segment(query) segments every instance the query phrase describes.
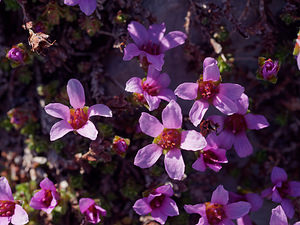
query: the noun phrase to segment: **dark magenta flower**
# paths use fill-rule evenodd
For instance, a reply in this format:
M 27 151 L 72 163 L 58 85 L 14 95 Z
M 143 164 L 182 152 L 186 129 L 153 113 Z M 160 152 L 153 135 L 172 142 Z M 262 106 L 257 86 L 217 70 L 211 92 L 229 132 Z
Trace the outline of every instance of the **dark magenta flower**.
M 289 196 L 294 197 L 299 197 L 300 195 L 300 182 L 294 181 L 288 181 L 288 177 L 284 169 L 278 167 L 274 167 L 271 174 L 271 179 L 274 186 L 270 188 L 265 189 L 262 193 L 262 197 L 266 197 L 271 196 L 273 202 L 280 203 L 286 215 L 290 218 L 292 218 L 294 214 L 294 208 L 292 204 L 290 199 L 288 198 Z
M 48 214 L 50 214 L 52 211 L 58 204 L 60 197 L 52 181 L 47 178 L 44 178 L 40 183 L 41 190 L 35 193 L 31 200 L 29 205 L 33 208 L 38 210 L 42 210 Z
M 23 63 L 24 61 L 25 53 L 24 55 L 24 50 L 18 47 L 19 46 L 14 46 L 7 52 L 6 56 L 7 58 L 17 63 Z
M 170 184 L 166 185 L 164 185 L 159 187 L 155 189 L 150 192 L 149 196 L 143 198 L 136 201 L 133 207 L 133 208 L 137 214 L 142 215 L 146 215 L 150 213 L 154 220 L 164 225 L 166 221 L 168 216 L 175 216 L 179 215 L 179 211 L 175 201 L 174 200 L 170 198 L 174 193 L 172 188 Z
M 21 225 L 25 224 L 29 222 L 28 216 L 25 210 L 15 201 L 11 191 L 11 189 L 6 178 L 4 177 L 0 177 L 0 224 L 3 225 L 13 224 L 16 225 Z
M 123 157 L 125 156 L 127 150 L 130 143 L 130 139 L 124 138 L 117 136 L 115 136 L 113 140 L 113 144 L 112 147 L 114 151 L 118 154 Z
M 169 101 L 177 99 L 173 91 L 172 90 L 167 88 L 169 86 L 170 82 L 170 78 L 168 74 L 164 73 L 160 74 L 161 73 L 152 66 L 148 66 L 148 71 L 147 78 L 141 79 L 137 77 L 134 77 L 127 81 L 125 90 L 129 92 L 136 93 L 142 95 L 143 97 L 146 101 L 149 107 L 149 110 L 152 111 L 158 108 L 161 100 Z
M 237 112 L 237 107 L 235 102 L 241 95 L 244 91 L 243 87 L 237 84 L 227 83 L 221 83 L 220 71 L 217 65 L 217 61 L 214 58 L 206 57 L 203 63 L 203 76 L 195 83 L 184 83 L 179 85 L 174 92 L 179 97 L 186 100 L 195 100 L 194 104 L 190 110 L 189 115 L 190 119 L 194 126 L 198 126 L 201 122 L 205 114 L 208 109 L 210 104 L 214 105 L 218 110 L 227 115 L 230 115 Z
M 124 55 L 123 60 L 127 61 L 132 59 L 134 57 L 139 56 L 142 63 L 145 60 L 148 64 L 152 64 L 157 71 L 161 71 L 164 63 L 164 55 L 166 51 L 177 46 L 182 45 L 187 37 L 183 32 L 179 31 L 173 31 L 164 36 L 166 29 L 164 23 L 160 24 L 154 24 L 150 25 L 148 30 L 141 24 L 133 20 L 128 26 L 128 30 L 129 34 L 135 43 L 128 44 L 124 50 Z
M 279 63 L 278 61 L 274 61 L 271 59 L 267 59 L 263 57 L 260 57 L 258 58 L 259 68 L 257 72 L 257 77 L 260 79 L 269 81 L 273 83 L 276 83 L 277 81 L 277 74 L 279 70 Z
M 101 221 L 101 217 L 106 216 L 106 210 L 97 205 L 96 205 L 94 200 L 90 198 L 81 198 L 79 202 L 79 207 L 82 214 L 84 214 L 87 221 L 94 224 L 98 223 Z
M 229 198 L 228 191 L 225 190 L 222 185 L 219 185 L 213 193 L 212 197 L 210 202 L 206 202 L 202 204 L 190 205 L 185 205 L 184 208 L 186 212 L 190 214 L 195 213 L 200 214 L 201 217 L 197 225 L 235 225 L 232 221 L 233 219 L 237 219 L 246 215 L 249 211 L 251 207 L 249 203 L 244 201 L 240 201 L 233 203 L 228 204 Z
M 248 96 L 244 94 L 236 102 L 238 108 L 237 112 L 231 115 L 227 116 L 210 116 L 209 119 L 217 123 L 219 127 L 217 129 L 219 134 L 218 136 L 218 141 L 223 148 L 230 149 L 233 145 L 239 157 L 244 157 L 248 156 L 253 153 L 253 148 L 247 137 L 246 132 L 249 128 L 251 130 L 253 129 L 257 130 L 262 129 L 269 126 L 269 124 L 265 117 L 261 115 L 256 115 L 251 113 L 247 113 L 248 107 L 249 105 Z
M 85 13 L 88 16 L 92 14 L 95 10 L 97 6 L 97 1 L 95 0 L 64 0 L 64 4 L 71 6 L 79 5 L 81 11 Z
M 288 222 L 287 217 L 284 211 L 280 205 L 276 207 L 277 208 L 272 209 L 272 213 L 270 221 L 270 225 L 288 225 Z M 300 221 L 299 221 L 294 224 L 295 225 L 300 225 Z

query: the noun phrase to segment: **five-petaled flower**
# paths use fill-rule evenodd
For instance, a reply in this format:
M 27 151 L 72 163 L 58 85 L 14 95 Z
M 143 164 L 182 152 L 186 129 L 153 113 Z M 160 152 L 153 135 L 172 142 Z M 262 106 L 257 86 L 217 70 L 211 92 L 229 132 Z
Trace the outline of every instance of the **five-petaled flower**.
M 169 86 L 170 82 L 170 78 L 168 74 L 164 73 L 160 74 L 161 73 L 152 66 L 148 66 L 148 71 L 147 78 L 141 79 L 137 77 L 134 77 L 127 81 L 125 90 L 129 92 L 138 93 L 136 94 L 141 94 L 146 101 L 149 107 L 149 110 L 152 111 L 158 108 L 160 103 L 161 99 L 167 101 L 174 100 L 177 98 L 172 90 L 167 88 Z
M 188 214 L 196 213 L 202 215 L 198 223 L 198 224 L 205 225 L 233 225 L 232 219 L 237 219 L 246 215 L 250 211 L 251 206 L 248 202 L 242 201 L 237 202 L 228 204 L 229 198 L 228 191 L 225 190 L 222 185 L 219 185 L 213 193 L 212 197 L 210 202 L 205 202 L 204 204 L 188 205 L 183 206 Z
M 181 180 L 184 174 L 185 166 L 180 149 L 195 151 L 202 149 L 207 145 L 206 140 L 200 133 L 193 130 L 186 131 L 181 129 L 182 123 L 182 114 L 180 106 L 172 99 L 162 112 L 162 120 L 163 124 L 161 124 L 157 118 L 147 113 L 142 113 L 139 122 L 142 132 L 154 138 L 153 143 L 144 147 L 138 151 L 133 164 L 142 168 L 147 168 L 152 166 L 159 158 L 162 154 L 166 152 L 164 162 L 166 171 L 171 179 Z
M 227 115 L 231 115 L 237 111 L 237 107 L 234 101 L 238 99 L 244 91 L 243 87 L 237 84 L 227 83 L 221 83 L 220 72 L 216 60 L 212 58 L 206 57 L 203 63 L 203 76 L 195 83 L 188 82 L 181 84 L 177 87 L 174 94 L 183 99 L 188 100 L 195 100 L 194 104 L 190 110 L 189 115 L 190 119 L 194 126 L 198 126 L 203 118 L 204 115 L 208 109 L 210 104 L 212 104 L 219 110 L 223 113 Z
M 288 177 L 286 171 L 285 173 L 284 169 L 278 167 L 274 167 L 271 174 L 271 180 L 274 185 L 275 186 L 266 189 L 261 193 L 262 197 L 266 197 L 271 195 L 273 203 L 274 202 L 281 203 L 282 207 L 285 212 L 286 215 L 290 218 L 292 218 L 294 214 L 294 208 L 288 196 L 295 197 L 299 197 L 300 195 L 300 182 L 294 181 L 288 181 Z
M 101 104 L 97 104 L 90 107 L 85 106 L 85 96 L 83 87 L 80 82 L 76 79 L 72 79 L 68 81 L 67 87 L 67 91 L 69 98 L 70 103 L 73 108 L 70 108 L 62 104 L 58 103 L 52 103 L 45 106 L 45 112 L 54 117 L 63 119 L 53 125 L 50 131 L 50 140 L 53 141 L 58 139 L 62 137 L 66 134 L 71 131 L 75 131 L 81 135 L 95 141 L 96 137 L 97 139 L 98 132 L 95 126 L 89 119 L 92 116 L 98 116 L 111 117 L 112 113 L 110 109 L 105 105 Z
M 174 200 L 170 198 L 174 193 L 172 188 L 170 184 L 166 185 L 164 185 L 152 190 L 148 196 L 143 198 L 136 201 L 133 207 L 137 214 L 142 215 L 146 215 L 150 213 L 154 220 L 164 225 L 166 221 L 168 216 L 175 216 L 179 215 L 179 211 L 175 201 Z
M 11 223 L 15 225 L 20 225 L 25 224 L 29 222 L 28 216 L 26 212 L 14 199 L 12 194 L 11 189 L 6 178 L 4 177 L 0 177 L 0 224 L 3 225 L 7 225 Z
M 58 205 L 58 202 L 60 198 L 59 194 L 57 191 L 55 186 L 52 181 L 47 178 L 44 178 L 40 183 L 41 190 L 35 193 L 31 200 L 29 205 L 33 208 L 38 210 L 42 210 L 48 214 L 50 214 L 54 208 Z
M 128 44 L 124 50 L 124 55 L 123 60 L 127 61 L 132 59 L 133 57 L 140 56 L 141 63 L 146 62 L 146 64 L 152 64 L 157 70 L 161 71 L 164 63 L 164 55 L 166 51 L 179 45 L 182 45 L 187 37 L 183 32 L 179 31 L 173 31 L 164 36 L 166 29 L 164 23 L 160 24 L 154 24 L 150 25 L 148 30 L 141 24 L 133 20 L 128 26 L 128 31 L 131 37 L 135 43 Z
M 272 213 L 270 221 L 270 225 L 289 225 L 288 222 L 287 217 L 284 211 L 280 205 L 276 207 L 277 208 L 272 209 Z M 299 222 L 294 223 L 294 225 L 300 225 L 300 221 L 297 221 Z
M 256 115 L 251 113 L 247 113 L 248 107 L 249 106 L 248 95 L 243 94 L 237 102 L 238 111 L 232 115 L 226 116 L 227 117 L 221 116 L 211 116 L 208 118 L 218 124 L 217 132 L 219 133 L 218 138 L 220 145 L 226 149 L 230 149 L 233 145 L 239 157 L 245 157 L 253 153 L 253 148 L 246 135 L 247 129 L 253 129 L 257 130 L 262 129 L 269 126 L 269 124 L 265 117 L 261 115 Z
M 85 13 L 88 16 L 92 14 L 95 10 L 97 6 L 97 1 L 95 0 L 64 0 L 64 4 L 71 6 L 79 5 L 81 11 Z
M 87 221 L 94 224 L 98 223 L 101 221 L 101 217 L 106 216 L 106 210 L 101 207 L 97 205 L 96 205 L 94 200 L 90 198 L 81 198 L 79 201 L 79 207 L 82 214 L 84 214 Z

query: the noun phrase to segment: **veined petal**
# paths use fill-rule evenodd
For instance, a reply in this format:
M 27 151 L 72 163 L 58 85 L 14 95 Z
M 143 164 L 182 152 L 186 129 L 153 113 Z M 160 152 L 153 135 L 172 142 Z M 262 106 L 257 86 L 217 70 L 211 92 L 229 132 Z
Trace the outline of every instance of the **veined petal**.
M 176 102 L 176 97 L 174 93 L 171 89 L 162 89 L 157 96 L 159 98 L 163 100 L 168 101 L 175 100 Z
M 143 52 L 135 45 L 137 44 L 131 43 L 127 45 L 126 46 L 124 50 L 124 54 L 123 59 L 124 61 L 128 61 L 132 59 L 134 57 L 138 56 Z
M 286 181 L 288 178 L 287 174 L 284 169 L 283 169 L 279 167 L 275 167 L 272 169 L 271 178 L 273 184 L 277 184 L 277 183 Z
M 88 120 L 86 124 L 82 127 L 76 130 L 80 135 L 88 138 L 92 140 L 95 140 L 97 138 L 98 132 L 95 126 L 92 122 Z
M 219 93 L 220 93 L 225 96 L 231 99 L 231 100 L 235 100 L 241 97 L 241 96 L 245 89 L 241 85 L 237 84 L 229 83 L 221 83 L 219 86 Z
M 139 120 L 139 124 L 142 131 L 144 133 L 152 137 L 156 137 L 160 134 L 161 134 L 164 128 L 164 127 L 159 121 L 157 118 L 147 113 L 145 113 L 143 112 Z
M 212 195 L 211 202 L 213 203 L 217 203 L 222 205 L 226 205 L 228 203 L 229 197 L 228 191 L 225 190 L 223 186 L 224 185 L 219 185 L 213 193 Z
M 225 208 L 225 212 L 228 218 L 232 219 L 236 219 L 244 216 L 248 213 L 251 208 L 251 204 L 247 202 L 243 201 L 238 202 L 229 204 L 224 207 Z
M 28 214 L 27 213 L 20 205 L 16 204 L 15 207 L 14 215 L 13 215 L 11 219 L 11 223 L 15 225 L 21 225 L 25 224 L 29 222 Z
M 237 113 L 242 115 L 246 114 L 249 106 L 249 102 L 248 97 L 247 95 L 243 93 L 240 98 L 236 101 L 237 108 L 237 110 L 238 108 Z
M 85 15 L 89 16 L 90 15 L 94 12 L 97 6 L 97 1 L 95 0 L 80 0 L 79 4 L 81 11 L 85 13 Z
M 152 111 L 158 108 L 161 101 L 157 96 L 152 96 L 145 92 L 144 93 L 144 97 L 146 101 L 149 106 L 149 111 Z
M 138 166 L 141 168 L 148 168 L 152 166 L 159 158 L 162 154 L 162 148 L 156 144 L 149 144 L 138 151 L 137 155 L 135 157 L 134 161 L 134 165 Z
M 253 152 L 253 148 L 247 137 L 245 132 L 243 132 L 236 135 L 235 134 L 234 142 L 233 144 L 236 151 L 239 157 L 246 157 L 252 154 Z
M 164 54 L 157 55 L 153 55 L 146 53 L 146 56 L 149 63 L 152 64 L 152 65 L 156 70 L 161 71 L 164 64 Z
M 149 204 L 147 203 L 146 198 L 142 198 L 142 199 L 137 200 L 134 205 L 133 208 L 137 214 L 142 215 L 146 215 L 152 211 L 152 210 Z
M 125 91 L 135 93 L 143 93 L 143 90 L 141 84 L 142 84 L 142 80 L 141 79 L 137 77 L 132 77 L 134 78 L 129 79 L 126 83 Z
M 181 144 L 180 146 L 182 149 L 195 151 L 203 149 L 207 144 L 205 139 L 202 135 L 202 134 L 194 130 L 190 130 L 188 131 L 182 131 L 181 136 Z
M 190 108 L 189 117 L 190 119 L 193 124 L 193 125 L 197 127 L 201 122 L 205 114 L 209 107 L 209 103 L 204 101 L 198 100 L 196 100 L 193 105 L 191 109 Z
M 184 174 L 185 166 L 181 152 L 179 149 L 173 149 L 169 151 L 166 153 L 164 161 L 166 172 L 168 173 L 169 177 L 175 180 L 181 180 Z
M 85 104 L 85 95 L 83 87 L 81 83 L 76 79 L 70 79 L 68 82 L 67 87 L 67 91 L 69 98 L 69 99 L 71 106 L 75 109 L 79 108 L 83 108 Z
M 183 32 L 179 31 L 175 31 L 168 33 L 161 41 L 160 48 L 161 52 L 164 52 L 170 49 L 178 46 L 184 44 L 185 41 L 187 37 Z
M 88 208 L 94 204 L 95 204 L 95 201 L 93 199 L 89 198 L 81 198 L 79 201 L 79 206 L 81 213 L 83 213 L 88 210 Z
M 217 94 L 213 100 L 213 104 L 218 110 L 227 115 L 230 115 L 236 112 L 237 112 L 238 109 L 236 103 L 235 104 L 232 100 L 225 96 L 219 93 L 220 94 Z
M 170 184 L 166 185 L 164 185 L 159 187 L 155 189 L 157 193 L 160 193 L 170 197 L 171 196 L 174 194 L 173 190 Z
M 175 90 L 174 93 L 180 98 L 187 100 L 193 100 L 197 98 L 197 94 L 198 88 L 199 85 L 196 83 L 188 82 L 180 84 Z
M 47 190 L 56 191 L 56 189 L 54 183 L 46 177 L 46 178 L 43 179 L 40 183 L 40 187 L 43 189 Z
M 50 131 L 50 140 L 53 141 L 54 141 L 62 137 L 66 134 L 73 130 L 72 126 L 66 121 L 65 120 L 61 120 L 53 125 Z
M 262 129 L 269 126 L 269 124 L 265 117 L 261 115 L 255 115 L 251 113 L 249 113 L 244 116 L 244 117 L 246 121 L 248 130 L 249 129 L 253 129 L 257 130 Z
M 78 4 L 80 0 L 64 0 L 64 4 L 71 6 L 74 6 Z
M 135 21 L 132 21 L 128 26 L 127 31 L 128 29 L 129 34 L 135 43 L 140 47 L 149 40 L 148 33 L 148 32 L 145 27 L 141 24 Z
M 175 216 L 179 215 L 179 211 L 175 201 L 172 199 L 168 197 L 165 197 L 165 198 L 160 208 L 161 212 L 166 215 L 169 216 Z
M 149 26 L 148 33 L 149 38 L 151 39 L 153 43 L 158 44 L 159 44 L 162 39 L 164 36 L 164 34 L 166 30 L 165 24 L 163 23 L 161 24 L 153 24 Z
M 277 208 L 272 209 L 272 213 L 270 221 L 270 225 L 288 225 L 287 217 L 286 216 L 281 206 L 280 205 L 276 207 Z
M 203 81 L 209 81 L 207 80 L 218 81 L 220 78 L 220 72 L 218 67 L 217 62 L 216 60 L 210 57 L 206 57 L 203 63 Z
M 162 121 L 165 128 L 172 129 L 177 129 L 181 128 L 182 122 L 182 114 L 180 106 L 173 100 L 171 100 L 167 106 L 166 106 L 162 112 Z
M 58 103 L 51 103 L 47 105 L 46 105 L 44 109 L 45 109 L 46 113 L 54 117 L 63 119 L 68 121 L 70 118 L 70 108 L 65 105 Z
M 158 208 L 154 209 L 151 213 L 151 215 L 155 221 L 159 222 L 161 224 L 165 224 L 165 220 L 166 221 L 168 216 L 162 213 L 160 209 Z
M 106 105 L 102 104 L 98 104 L 94 105 L 90 107 L 89 107 L 88 111 L 88 115 L 89 117 L 94 116 L 113 117 L 112 116 L 112 112 Z
M 0 177 L 0 200 L 5 200 L 14 201 L 14 200 L 11 189 L 9 185 L 8 180 L 7 181 L 6 177 Z

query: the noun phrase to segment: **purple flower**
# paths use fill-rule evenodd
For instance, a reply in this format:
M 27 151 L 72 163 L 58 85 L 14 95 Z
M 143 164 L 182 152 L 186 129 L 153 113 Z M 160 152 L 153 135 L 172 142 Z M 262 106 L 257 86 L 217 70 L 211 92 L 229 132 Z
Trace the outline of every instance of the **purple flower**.
M 172 188 L 170 184 L 166 185 L 164 185 L 157 188 L 150 192 L 149 196 L 143 198 L 136 201 L 133 207 L 133 208 L 137 214 L 142 215 L 146 215 L 150 212 L 154 220 L 162 224 L 165 224 L 165 220 L 166 222 L 168 216 L 175 216 L 179 215 L 179 211 L 175 201 L 170 198 L 174 193 Z
M 97 6 L 97 1 L 95 0 L 64 0 L 64 4 L 71 6 L 79 5 L 81 11 L 85 13 L 88 16 L 92 14 L 95 10 Z
M 123 157 L 125 156 L 127 150 L 130 143 L 130 139 L 124 138 L 117 136 L 115 136 L 113 140 L 113 144 L 112 147 L 114 151 L 118 154 Z
M 154 67 L 150 66 L 149 65 L 148 70 L 147 78 L 143 79 L 143 80 L 137 77 L 134 77 L 127 81 L 125 90 L 129 92 L 131 92 L 143 95 L 144 99 L 145 99 L 149 106 L 149 110 L 152 111 L 158 108 L 160 103 L 161 99 L 167 101 L 174 100 L 177 98 L 172 90 L 167 88 L 168 87 L 170 83 L 170 79 L 169 75 L 165 73 L 161 74 Z
M 83 87 L 80 82 L 76 79 L 72 79 L 68 81 L 67 88 L 67 92 L 69 97 L 70 103 L 73 108 L 70 108 L 62 104 L 58 103 L 52 103 L 45 106 L 45 111 L 50 115 L 57 118 L 63 119 L 53 125 L 50 131 L 50 140 L 53 141 L 58 139 L 62 137 L 71 131 L 75 131 L 81 135 L 90 139 L 94 141 L 97 137 L 98 132 L 95 126 L 89 119 L 92 116 L 98 116 L 111 117 L 112 113 L 110 109 L 105 105 L 101 104 L 97 104 L 90 107 L 85 106 L 85 96 Z
M 29 222 L 28 216 L 26 212 L 14 199 L 12 194 L 11 189 L 6 178 L 4 177 L 0 177 L 0 224 L 3 225 L 7 225 L 11 223 L 15 225 L 20 225 L 25 224 Z
M 279 65 L 278 61 L 272 61 L 272 59 L 267 59 L 263 57 L 260 57 L 258 58 L 259 68 L 257 72 L 257 77 L 260 79 L 267 80 L 273 83 L 276 83 L 277 79 L 277 74 L 279 70 Z
M 94 224 L 98 223 L 101 221 L 101 217 L 106 216 L 106 210 L 97 205 L 96 205 L 94 200 L 90 198 L 81 198 L 79 202 L 79 206 L 81 213 L 85 215 L 87 221 Z
M 216 135 L 213 133 L 208 135 L 206 139 L 207 142 L 207 146 L 203 149 L 197 152 L 199 155 L 197 160 L 193 163 L 192 167 L 196 170 L 203 172 L 205 171 L 207 167 L 217 172 L 222 168 L 221 163 L 227 163 L 228 161 L 226 157 L 226 150 L 219 147 L 216 141 L 217 141 Z
M 44 178 L 40 183 L 41 190 L 35 193 L 31 200 L 29 205 L 33 208 L 38 210 L 42 210 L 48 214 L 50 214 L 52 211 L 58 204 L 60 197 L 52 181 L 47 178 Z
M 271 179 L 274 186 L 266 189 L 261 193 L 262 197 L 266 197 L 271 195 L 273 203 L 274 202 L 281 203 L 282 207 L 285 212 L 286 215 L 290 218 L 292 218 L 294 214 L 294 208 L 288 196 L 295 197 L 299 197 L 300 195 L 300 182 L 294 181 L 288 181 L 288 178 L 286 173 L 283 169 L 278 167 L 274 167 L 271 174 Z
M 297 56 L 296 57 L 298 69 L 300 70 L 300 30 L 299 30 L 297 39 L 296 40 L 295 46 L 294 48 L 293 55 Z
M 23 63 L 24 61 L 24 50 L 16 46 L 14 46 L 7 52 L 6 56 L 7 58 L 17 63 Z
M 184 207 L 187 213 L 191 214 L 194 213 L 200 214 L 201 217 L 197 225 L 233 225 L 232 220 L 245 216 L 250 210 L 251 206 L 248 202 L 242 201 L 237 202 L 228 204 L 229 196 L 228 191 L 225 190 L 222 185 L 219 185 L 213 193 L 212 195 L 211 202 L 206 202 L 203 204 L 189 205 L 185 205 Z
M 206 144 L 205 138 L 200 133 L 193 130 L 185 131 L 181 129 L 182 123 L 182 115 L 180 106 L 172 99 L 162 112 L 162 118 L 163 124 L 161 124 L 157 118 L 147 113 L 142 113 L 139 122 L 142 132 L 154 138 L 153 143 L 144 147 L 138 151 L 133 164 L 142 168 L 147 168 L 152 166 L 159 158 L 162 154 L 166 152 L 164 162 L 166 170 L 170 178 L 179 180 L 183 177 L 185 166 L 180 149 L 182 149 L 194 151 L 205 148 Z
M 288 221 L 285 213 L 281 206 L 280 205 L 276 207 L 277 208 L 272 209 L 272 213 L 270 221 L 270 225 L 288 225 Z M 295 225 L 300 225 L 300 221 L 299 221 L 294 224 Z
M 257 130 L 262 129 L 269 126 L 269 124 L 265 117 L 261 115 L 256 115 L 251 113 L 247 113 L 249 103 L 247 95 L 243 94 L 237 102 L 238 111 L 232 115 L 226 116 L 227 117 L 221 116 L 212 116 L 208 119 L 212 120 L 219 125 L 218 129 L 219 135 L 217 136 L 222 148 L 223 147 L 226 149 L 230 149 L 233 145 L 239 157 L 244 157 L 248 156 L 253 153 L 253 148 L 246 135 L 247 129 L 253 129 Z
M 188 100 L 195 100 L 194 104 L 190 110 L 189 115 L 191 121 L 195 127 L 199 125 L 204 115 L 208 109 L 210 104 L 212 104 L 219 110 L 226 115 L 230 115 L 237 112 L 237 107 L 234 101 L 238 99 L 244 91 L 243 87 L 237 84 L 227 83 L 222 84 L 220 79 L 220 72 L 215 59 L 209 57 L 204 60 L 203 65 L 203 79 L 202 77 L 195 83 L 185 83 L 181 84 L 177 87 L 174 94 L 183 99 Z
M 161 71 L 164 63 L 164 53 L 168 50 L 177 46 L 182 45 L 187 37 L 183 32 L 177 31 L 173 31 L 164 36 L 166 29 L 164 23 L 160 24 L 151 24 L 148 30 L 141 24 L 133 20 L 128 26 L 128 31 L 131 37 L 135 43 L 128 44 L 124 50 L 124 55 L 123 60 L 127 61 L 131 59 L 136 56 L 140 56 L 140 62 L 146 61 L 148 64 L 152 64 L 157 70 Z

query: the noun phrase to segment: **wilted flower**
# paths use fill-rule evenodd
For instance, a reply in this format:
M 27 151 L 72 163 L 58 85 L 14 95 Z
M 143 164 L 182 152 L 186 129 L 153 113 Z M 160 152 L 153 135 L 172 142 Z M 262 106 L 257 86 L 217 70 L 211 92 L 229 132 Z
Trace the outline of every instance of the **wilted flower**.
M 128 31 L 131 37 L 135 43 L 128 44 L 124 50 L 124 55 L 123 60 L 127 61 L 132 59 L 134 57 L 139 56 L 141 62 L 146 61 L 146 64 L 152 64 L 156 70 L 161 71 L 164 63 L 164 53 L 168 50 L 177 46 L 182 45 L 187 37 L 183 32 L 179 31 L 173 31 L 164 36 L 166 28 L 164 23 L 160 24 L 154 24 L 150 25 L 148 30 L 141 24 L 133 20 L 128 26 Z
M 277 81 L 277 74 L 279 70 L 279 63 L 278 61 L 274 61 L 271 59 L 267 59 L 263 57 L 259 57 L 258 60 L 259 68 L 257 72 L 257 77 L 260 79 L 269 81 L 273 83 L 276 83 Z
M 180 149 L 195 151 L 202 149 L 207 145 L 204 137 L 200 133 L 193 130 L 186 131 L 181 129 L 182 123 L 182 115 L 180 106 L 172 99 L 162 112 L 162 120 L 163 124 L 160 123 L 157 118 L 147 113 L 142 113 L 139 121 L 142 132 L 154 138 L 153 143 L 144 147 L 138 151 L 133 164 L 142 168 L 147 168 L 152 166 L 159 158 L 165 152 L 165 158 L 164 160 L 166 172 L 168 173 L 169 177 L 176 180 L 180 180 L 184 174 L 185 166 Z
M 79 201 L 79 206 L 81 213 L 85 215 L 87 221 L 94 224 L 98 223 L 101 221 L 101 217 L 106 216 L 106 210 L 97 205 L 96 205 L 94 200 L 90 198 L 81 198 Z
M 299 30 L 297 39 L 296 40 L 295 46 L 294 48 L 293 55 L 297 56 L 296 57 L 298 69 L 300 70 L 300 30 Z
M 195 100 L 194 104 L 190 110 L 189 115 L 191 121 L 195 127 L 199 125 L 204 115 L 208 109 L 210 104 L 212 104 L 219 110 L 226 115 L 230 115 L 237 112 L 237 107 L 234 101 L 238 99 L 244 91 L 243 87 L 237 84 L 227 83 L 221 83 L 220 71 L 217 65 L 217 61 L 214 58 L 206 57 L 203 63 L 203 76 L 195 83 L 185 83 L 181 84 L 177 87 L 174 94 L 183 99 L 188 100 Z
M 7 225 L 11 223 L 15 225 L 20 225 L 25 224 L 29 222 L 28 216 L 25 210 L 19 205 L 17 201 L 14 201 L 13 195 L 12 194 L 11 189 L 6 178 L 4 177 L 0 177 L 0 224 L 3 225 Z
M 73 108 L 70 108 L 62 104 L 58 103 L 52 103 L 45 106 L 45 111 L 50 115 L 59 118 L 63 119 L 53 125 L 50 131 L 50 140 L 53 141 L 62 137 L 66 134 L 71 131 L 75 131 L 81 135 L 90 139 L 93 140 L 97 139 L 98 132 L 95 126 L 89 119 L 92 116 L 98 116 L 111 117 L 112 113 L 110 109 L 105 105 L 101 104 L 97 104 L 90 107 L 85 106 L 85 96 L 83 87 L 81 83 L 76 79 L 72 79 L 68 81 L 67 88 L 67 92 L 69 97 L 70 103 Z
M 277 208 L 272 209 L 272 213 L 270 221 L 270 225 L 288 225 L 288 222 L 287 217 L 284 211 L 280 205 L 276 207 Z M 294 224 L 295 225 L 300 225 L 300 221 L 299 221 Z
M 130 143 L 130 139 L 124 138 L 117 136 L 115 136 L 113 140 L 113 144 L 112 147 L 114 151 L 118 154 L 123 157 L 125 156 L 127 150 Z
M 60 197 L 52 181 L 47 178 L 44 178 L 40 183 L 41 190 L 35 193 L 31 200 L 29 205 L 33 208 L 38 210 L 42 210 L 48 214 L 50 214 L 52 211 L 58 204 Z
M 83 13 L 88 16 L 92 14 L 95 10 L 97 6 L 97 1 L 95 0 L 64 0 L 64 4 L 71 6 L 79 5 L 80 9 Z
M 166 185 L 164 185 L 152 190 L 148 196 L 143 198 L 136 201 L 133 207 L 133 208 L 137 214 L 142 215 L 146 215 L 150 213 L 154 220 L 164 225 L 166 221 L 168 216 L 175 216 L 179 215 L 179 211 L 175 201 L 174 200 L 170 198 L 174 193 L 172 188 L 170 184 Z
M 253 148 L 247 137 L 246 133 L 247 129 L 253 129 L 257 130 L 262 129 L 269 126 L 269 124 L 265 117 L 261 115 L 256 115 L 251 113 L 247 113 L 248 107 L 249 106 L 248 95 L 243 94 L 236 102 L 238 111 L 232 115 L 226 116 L 227 117 L 221 116 L 210 116 L 209 118 L 219 125 L 218 130 L 219 135 L 217 136 L 219 142 L 222 147 L 226 149 L 230 149 L 233 145 L 239 157 L 245 157 L 253 153 Z
M 160 74 L 153 66 L 149 66 L 148 71 L 147 78 L 141 79 L 137 77 L 134 77 L 127 81 L 125 90 L 129 92 L 131 92 L 139 94 L 139 97 L 143 97 L 146 101 L 149 107 L 149 110 L 152 111 L 158 108 L 160 103 L 161 99 L 167 101 L 174 100 L 177 98 L 172 90 L 167 88 L 169 86 L 170 82 L 170 78 L 168 74 L 164 73 Z
M 251 206 L 248 202 L 242 201 L 237 202 L 228 204 L 229 197 L 228 192 L 224 189 L 222 185 L 219 185 L 213 193 L 212 197 L 210 202 L 206 202 L 203 204 L 189 205 L 185 205 L 184 208 L 186 212 L 190 214 L 195 213 L 200 214 L 201 217 L 198 224 L 209 225 L 222 225 L 233 224 L 232 220 L 245 216 L 250 210 Z
M 278 167 L 274 167 L 271 174 L 271 179 L 274 186 L 270 188 L 265 189 L 262 193 L 262 197 L 266 197 L 271 195 L 273 203 L 274 202 L 281 203 L 281 205 L 286 215 L 290 218 L 292 218 L 294 214 L 294 208 L 288 196 L 295 197 L 299 197 L 300 195 L 300 182 L 294 181 L 288 181 L 287 173 L 283 169 Z

